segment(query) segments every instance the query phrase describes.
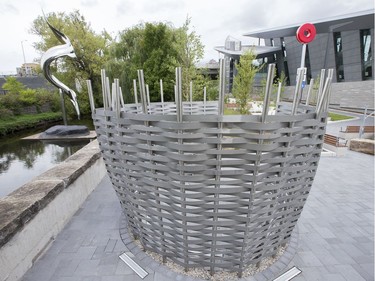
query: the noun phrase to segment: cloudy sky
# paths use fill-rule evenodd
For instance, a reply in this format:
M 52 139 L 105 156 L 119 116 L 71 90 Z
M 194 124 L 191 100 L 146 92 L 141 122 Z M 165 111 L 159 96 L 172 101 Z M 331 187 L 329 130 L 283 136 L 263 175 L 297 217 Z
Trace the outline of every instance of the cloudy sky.
M 218 53 L 212 48 L 222 45 L 228 35 L 238 38 L 244 44 L 255 43 L 256 39 L 241 36 L 247 32 L 293 24 L 300 24 L 325 18 L 374 8 L 374 0 L 242 0 L 154 0 L 150 1 L 142 0 L 38 0 L 0 0 L 0 75 L 15 73 L 15 69 L 24 62 L 23 49 L 27 63 L 41 56 L 32 48 L 32 43 L 40 40 L 29 33 L 32 22 L 37 16 L 42 15 L 42 10 L 46 13 L 64 11 L 68 13 L 77 8 L 85 18 L 98 33 L 105 29 L 115 36 L 118 31 L 131 27 L 141 22 L 169 22 L 178 27 L 182 25 L 187 16 L 191 17 L 193 26 L 205 46 L 205 61 L 212 59 L 218 59 Z

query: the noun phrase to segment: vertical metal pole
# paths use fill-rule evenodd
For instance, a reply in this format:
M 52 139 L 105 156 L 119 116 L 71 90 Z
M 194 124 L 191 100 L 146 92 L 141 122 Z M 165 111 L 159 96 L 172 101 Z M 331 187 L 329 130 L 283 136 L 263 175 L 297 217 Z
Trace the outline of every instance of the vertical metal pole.
M 120 88 L 119 86 L 119 92 L 121 103 L 121 107 L 124 108 L 125 106 L 123 95 L 121 86 Z
M 112 104 L 111 98 L 111 94 L 110 85 L 109 79 L 107 76 L 105 79 L 106 90 L 107 96 L 106 94 L 107 99 L 107 103 L 108 107 Z
M 261 119 L 263 123 L 266 121 L 266 118 L 268 114 L 269 108 L 270 98 L 272 90 L 273 80 L 275 68 L 275 64 L 269 64 L 268 66 L 268 70 L 266 86 L 265 95 L 263 103 L 262 119 Z
M 145 86 L 144 79 L 143 70 L 137 70 L 138 76 L 140 91 L 141 103 L 142 107 L 142 111 L 145 115 L 148 111 L 147 112 L 146 99 Z
M 317 107 L 316 111 L 318 116 L 324 111 L 324 108 L 326 100 L 328 97 L 329 88 L 332 80 L 332 78 L 328 77 L 326 79 L 322 95 L 317 106 Z
M 367 114 L 368 107 L 366 105 L 365 110 L 363 116 L 362 123 L 359 130 L 359 136 L 360 140 L 362 138 L 365 124 L 365 122 Z
M 309 87 L 307 95 L 305 104 L 308 105 L 309 105 L 309 101 L 313 86 L 314 82 L 314 80 L 313 77 L 310 81 Z
M 325 69 L 321 69 L 320 78 L 319 88 L 318 92 L 317 97 L 316 105 L 318 105 L 320 101 L 321 96 L 323 92 L 325 76 Z
M 150 104 L 150 99 L 149 86 L 150 85 L 146 84 L 146 92 L 147 102 L 147 106 L 151 105 Z
M 108 101 L 106 96 L 107 94 L 106 89 L 107 91 L 106 82 L 106 76 L 105 71 L 103 68 L 101 71 L 101 80 L 102 88 L 103 102 L 103 106 L 105 110 L 108 108 Z
M 278 89 L 276 101 L 276 111 L 278 107 L 278 106 L 280 102 L 281 91 L 282 87 L 282 83 L 280 81 L 278 84 Z
M 192 107 L 192 103 L 193 97 L 192 99 L 193 95 L 193 83 L 194 82 L 190 81 L 189 90 L 189 95 L 190 109 L 190 113 L 192 116 L 192 110 L 193 112 Z
M 115 91 L 114 97 L 113 99 L 115 100 L 114 105 L 114 109 L 112 110 L 115 110 L 116 114 L 117 121 L 119 121 L 120 117 L 121 106 L 120 105 L 120 92 L 119 79 L 114 79 L 114 93 Z
M 61 87 L 59 90 L 59 91 L 61 102 L 62 112 L 64 125 L 66 126 L 68 125 L 67 122 L 66 110 L 65 106 L 64 97 Z
M 203 102 L 204 110 L 203 108 L 204 114 L 205 116 L 206 110 L 206 87 L 204 87 L 203 91 L 204 89 L 204 97 L 203 101 L 204 103 Z
M 162 108 L 162 112 L 163 116 L 165 114 L 164 109 L 164 99 L 163 86 L 163 82 L 161 78 L 160 80 L 160 90 L 161 100 Z
M 133 84 L 134 94 L 135 104 L 139 104 L 138 103 L 137 88 L 136 79 L 133 79 Z
M 307 44 L 302 44 L 302 48 L 301 61 L 300 68 L 304 68 L 305 66 L 305 60 L 306 52 Z
M 331 96 L 331 87 L 329 87 L 326 100 L 325 99 L 324 110 L 327 111 L 328 111 L 329 107 L 330 100 Z M 333 69 L 329 69 L 328 72 L 327 79 L 328 77 L 331 81 L 332 83 L 333 79 Z
M 89 97 L 90 106 L 92 114 L 94 114 L 95 108 L 95 104 L 94 100 L 92 87 L 91 82 L 91 80 L 86 80 L 87 87 L 88 91 Z
M 116 85 L 114 81 L 112 84 L 112 91 L 111 95 L 112 99 L 111 104 L 112 110 L 115 110 L 116 106 L 115 104 L 117 96 L 116 98 L 116 96 L 117 92 L 116 94 Z
M 219 78 L 220 76 L 219 95 L 218 114 L 221 115 L 223 115 L 224 111 L 224 105 L 225 81 L 225 68 L 224 59 L 220 59 L 220 71 Z
M 181 80 L 182 74 L 181 67 L 177 67 L 179 68 L 176 68 L 176 106 L 177 122 L 182 122 L 183 111 L 182 102 L 182 84 Z
M 292 115 L 294 115 L 297 113 L 298 105 L 300 100 L 300 96 L 302 92 L 302 88 L 301 85 L 302 85 L 304 69 L 299 68 L 297 71 L 297 77 L 298 77 L 295 90 L 293 103 L 292 110 Z

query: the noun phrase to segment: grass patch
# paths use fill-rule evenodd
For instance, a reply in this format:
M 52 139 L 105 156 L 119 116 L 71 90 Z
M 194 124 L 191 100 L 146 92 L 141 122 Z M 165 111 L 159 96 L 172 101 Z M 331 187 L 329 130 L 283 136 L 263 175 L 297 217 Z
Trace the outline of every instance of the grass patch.
M 0 119 L 0 136 L 4 136 L 10 134 L 26 129 L 34 128 L 41 125 L 52 122 L 62 120 L 62 116 L 61 112 L 47 112 L 45 113 L 26 115 L 13 116 L 9 117 Z
M 334 113 L 330 112 L 329 111 L 329 116 L 331 119 L 331 121 L 335 121 L 346 120 L 353 119 L 353 117 L 339 114 Z
M 236 110 L 228 108 L 224 108 L 224 115 L 240 115 L 240 112 Z

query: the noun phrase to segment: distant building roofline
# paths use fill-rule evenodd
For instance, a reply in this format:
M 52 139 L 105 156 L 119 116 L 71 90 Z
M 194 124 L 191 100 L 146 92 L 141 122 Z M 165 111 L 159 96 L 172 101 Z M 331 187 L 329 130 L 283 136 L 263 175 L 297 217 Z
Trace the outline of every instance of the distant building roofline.
M 363 29 L 370 28 L 374 28 L 374 9 L 368 9 L 370 10 L 365 10 L 342 15 L 334 16 L 328 18 L 312 21 L 310 23 L 314 24 L 317 31 L 317 34 L 322 33 L 326 33 L 334 31 L 343 31 Z M 269 29 L 267 29 L 251 32 L 244 34 L 244 36 L 267 39 L 294 36 L 299 26 L 304 23 L 299 23 L 286 26 Z
M 269 46 L 263 46 L 247 45 L 243 45 L 241 49 L 242 50 L 231 50 L 227 49 L 223 46 L 218 46 L 214 48 L 217 51 L 226 55 L 233 56 L 241 56 L 246 50 L 253 49 L 257 57 L 260 57 L 275 53 L 282 50 L 280 46 L 273 47 Z

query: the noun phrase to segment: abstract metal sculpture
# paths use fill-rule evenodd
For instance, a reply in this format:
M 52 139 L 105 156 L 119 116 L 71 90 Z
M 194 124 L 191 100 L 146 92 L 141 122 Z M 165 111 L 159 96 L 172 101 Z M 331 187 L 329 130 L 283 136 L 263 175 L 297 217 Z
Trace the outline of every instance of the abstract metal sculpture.
M 188 269 L 196 267 L 207 268 L 213 273 L 218 270 L 237 271 L 240 276 L 246 267 L 275 254 L 279 247 L 287 243 L 296 224 L 308 195 L 318 166 L 326 124 L 330 82 L 332 78 L 332 70 L 327 78 L 316 107 L 303 105 L 299 103 L 304 69 L 300 70 L 294 104 L 280 103 L 276 115 L 267 115 L 271 90 L 274 65 L 270 65 L 263 114 L 258 116 L 247 116 L 223 115 L 223 83 L 221 83 L 219 102 L 183 102 L 181 92 L 181 69 L 176 70 L 176 102 L 148 103 L 146 95 L 143 72 L 139 70 L 140 104 L 123 104 L 118 79 L 113 85 L 111 94 L 108 80 L 103 72 L 103 92 L 105 108 L 94 108 L 90 81 L 88 86 L 96 131 L 109 176 L 120 200 L 131 231 L 140 241 L 144 249 L 155 252 Z M 222 62 L 220 79 L 224 79 Z
M 55 28 L 46 20 L 48 25 L 58 39 L 63 45 L 54 46 L 46 51 L 43 55 L 41 59 L 41 67 L 43 71 L 44 75 L 48 81 L 58 88 L 59 90 L 67 95 L 72 103 L 76 111 L 78 118 L 80 117 L 80 112 L 76 94 L 74 91 L 60 81 L 51 73 L 50 68 L 51 63 L 57 59 L 63 57 L 67 56 L 71 58 L 76 58 L 75 52 L 73 47 L 68 37 L 61 32 Z
M 220 86 L 218 102 L 197 101 L 182 101 L 181 68 L 176 68 L 175 102 L 164 102 L 161 86 L 161 103 L 150 103 L 148 89 L 145 84 L 142 70 L 138 71 L 140 103 L 138 103 L 136 86 L 134 90 L 136 103 L 124 104 L 118 78 L 111 87 L 103 69 L 102 82 L 104 108 L 95 108 L 91 83 L 87 81 L 92 114 L 100 146 L 107 170 L 125 213 L 130 230 L 145 249 L 160 254 L 164 260 L 169 259 L 185 268 L 208 268 L 213 275 L 216 270 L 236 271 L 240 277 L 248 265 L 256 264 L 265 258 L 276 254 L 277 250 L 288 242 L 308 196 L 319 162 L 325 130 L 333 70 L 329 70 L 326 80 L 322 71 L 318 100 L 316 107 L 300 104 L 305 68 L 299 68 L 293 103 L 281 103 L 277 97 L 276 115 L 268 115 L 275 65 L 269 65 L 265 96 L 262 114 L 254 116 L 224 115 L 224 60 L 220 61 Z

